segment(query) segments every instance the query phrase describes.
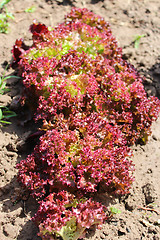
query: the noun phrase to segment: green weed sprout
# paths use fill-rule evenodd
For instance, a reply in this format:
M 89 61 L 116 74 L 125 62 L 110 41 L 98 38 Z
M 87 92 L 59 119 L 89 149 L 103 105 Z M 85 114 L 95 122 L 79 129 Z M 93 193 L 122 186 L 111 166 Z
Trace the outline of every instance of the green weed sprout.
M 14 20 L 14 15 L 13 17 L 12 13 L 9 13 L 6 6 L 5 5 L 9 3 L 12 0 L 2 0 L 4 1 L 0 2 L 0 12 L 1 10 L 0 17 L 0 33 L 8 33 L 9 25 L 9 24 L 8 20 L 10 19 Z
M 6 66 L 5 71 L 1 77 L 0 75 L 0 93 L 1 95 L 4 94 L 4 93 L 9 91 L 8 87 L 7 89 L 6 86 L 6 80 L 12 78 L 18 78 L 18 79 L 21 77 L 17 76 L 13 76 L 15 75 L 6 76 L 5 78 L 5 75 L 7 67 Z
M 12 0 L 4 0 L 0 2 L 0 9 L 1 9 Z
M 11 122 L 4 120 L 12 117 L 14 117 L 16 116 L 16 113 L 12 111 L 10 111 L 7 107 L 3 106 L 0 105 L 0 126 L 2 126 L 2 124 L 11 124 Z
M 133 41 L 135 49 L 138 49 L 139 47 L 140 41 L 142 37 L 145 37 L 145 35 L 137 35 L 134 37 L 134 41 Z
M 12 117 L 14 117 L 16 116 L 16 113 L 12 111 L 10 111 L 8 107 L 0 105 L 0 126 L 2 126 L 2 124 L 11 124 L 11 122 L 4 120 Z M 0 95 L 3 95 L 4 93 L 9 91 L 8 87 L 7 89 L 6 86 L 6 80 L 12 78 L 12 77 L 17 78 L 21 78 L 17 76 L 12 75 L 14 76 L 9 75 L 11 76 L 6 76 L 5 78 L 5 71 L 4 73 L 1 78 L 1 75 L 0 78 Z
M 35 12 L 36 8 L 35 6 L 32 6 L 25 9 L 26 14 L 27 13 L 31 13 Z
M 111 210 L 112 215 L 115 214 L 121 213 L 121 210 L 118 209 L 114 207 L 110 207 L 110 212 Z

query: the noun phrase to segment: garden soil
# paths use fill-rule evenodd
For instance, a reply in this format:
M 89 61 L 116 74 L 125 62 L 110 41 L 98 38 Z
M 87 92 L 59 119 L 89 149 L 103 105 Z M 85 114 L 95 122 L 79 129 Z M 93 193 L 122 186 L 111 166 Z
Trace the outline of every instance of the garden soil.
M 49 26 L 54 26 L 63 21 L 64 15 L 70 12 L 71 7 L 84 7 L 105 18 L 106 21 L 110 22 L 113 33 L 123 51 L 124 58 L 136 67 L 141 75 L 145 77 L 144 81 L 144 85 L 148 95 L 152 95 L 160 97 L 160 0 L 106 0 L 102 1 L 90 0 L 63 0 L 31 0 L 11 0 L 7 7 L 9 12 L 13 13 L 15 20 L 9 20 L 10 24 L 9 34 L 4 34 L 0 33 L 0 74 L 2 75 L 7 65 L 11 63 L 12 59 L 12 55 L 11 50 L 16 39 L 23 38 L 26 44 L 31 44 L 31 35 L 28 30 L 34 19 Z M 129 194 L 121 197 L 112 197 L 105 194 L 98 197 L 108 208 L 114 207 L 122 212 L 115 214 L 98 230 L 92 229 L 86 232 L 84 239 L 129 240 L 160 240 L 160 118 L 152 125 L 152 133 L 146 145 L 139 145 L 133 146 L 133 161 L 135 165 L 135 180 Z M 31 219 L 34 215 L 38 206 L 36 202 L 23 191 L 17 181 L 16 163 L 25 158 L 32 148 L 32 141 L 29 145 L 26 140 L 29 135 L 35 131 L 37 127 L 31 119 L 29 113 L 18 106 L 18 100 L 21 93 L 21 86 L 18 78 L 8 78 L 7 87 L 11 90 L 4 95 L 0 97 L 0 104 L 8 107 L 17 112 L 17 117 L 11 119 L 11 125 L 5 126 L 1 126 L 0 131 L 0 240 L 41 240 L 37 235 L 38 230 Z M 6 76 L 18 74 L 9 66 L 6 72 Z M 33 13 L 26 13 L 25 9 L 34 5 L 36 9 Z M 137 36 L 141 37 L 138 48 L 135 48 L 134 40 Z

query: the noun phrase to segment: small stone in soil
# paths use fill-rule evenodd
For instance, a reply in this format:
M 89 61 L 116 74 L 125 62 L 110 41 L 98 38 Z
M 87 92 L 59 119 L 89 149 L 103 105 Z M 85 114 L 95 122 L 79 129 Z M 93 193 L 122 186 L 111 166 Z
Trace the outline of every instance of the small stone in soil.
M 153 240 L 160 240 L 160 239 L 157 235 L 153 237 Z
M 119 229 L 118 232 L 118 236 L 121 236 L 126 234 L 125 230 L 123 229 Z
M 151 233 L 156 234 L 157 232 L 155 228 L 151 226 L 148 228 L 148 233 Z
M 14 239 L 16 236 L 16 232 L 14 226 L 12 224 L 8 223 L 9 224 L 4 225 L 3 230 L 4 235 L 10 237 L 12 239 Z
M 147 92 L 147 95 L 150 96 L 156 96 L 157 94 L 156 88 L 153 86 L 149 86 L 145 87 L 145 88 Z
M 8 106 L 11 102 L 11 97 L 7 95 L 0 95 L 0 105 L 4 106 L 4 107 Z
M 142 187 L 142 190 L 145 196 L 146 204 L 148 204 L 154 202 L 157 197 L 157 195 L 154 188 L 152 184 L 148 183 Z
M 126 230 L 129 234 L 131 232 L 129 228 L 127 227 L 126 226 Z
M 14 143 L 8 143 L 8 145 L 6 147 L 8 151 L 16 152 L 16 150 L 17 152 L 16 147 Z
M 18 96 L 20 95 L 13 97 L 12 101 L 10 105 L 10 109 L 15 111 L 19 109 L 17 108 L 20 108 L 21 104 L 20 106 L 20 96 Z
M 28 151 L 27 150 L 27 146 L 24 140 L 20 140 L 17 144 L 16 147 L 18 152 L 21 153 Z
M 135 203 L 134 198 L 133 200 L 131 196 L 127 196 L 129 197 L 125 200 L 125 208 L 130 211 L 133 211 L 136 207 L 136 201 Z
M 117 226 L 117 221 L 111 221 L 111 223 L 115 226 Z
M 101 239 L 105 239 L 106 238 L 104 234 L 102 232 L 100 235 Z
M 156 68 L 154 71 L 154 72 L 156 75 L 160 75 L 160 68 Z
M 152 137 L 156 142 L 157 140 L 157 138 L 153 133 Z
M 149 174 L 153 172 L 151 168 L 150 167 L 147 171 L 148 175 Z

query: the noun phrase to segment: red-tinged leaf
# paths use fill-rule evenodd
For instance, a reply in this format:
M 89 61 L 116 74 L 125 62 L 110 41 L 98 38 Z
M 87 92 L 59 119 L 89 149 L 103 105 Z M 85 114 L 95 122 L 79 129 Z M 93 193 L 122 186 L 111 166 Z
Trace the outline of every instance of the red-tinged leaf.
M 24 39 L 18 39 L 20 40 L 16 40 L 15 45 L 13 47 L 12 51 L 14 60 L 13 64 L 18 64 L 21 58 L 21 56 L 25 51 L 29 49 L 30 48 L 26 45 L 25 44 L 23 40 Z
M 30 30 L 33 35 L 40 34 L 44 33 L 44 34 L 48 32 L 48 28 L 44 25 L 46 24 L 37 23 L 33 23 L 30 27 Z

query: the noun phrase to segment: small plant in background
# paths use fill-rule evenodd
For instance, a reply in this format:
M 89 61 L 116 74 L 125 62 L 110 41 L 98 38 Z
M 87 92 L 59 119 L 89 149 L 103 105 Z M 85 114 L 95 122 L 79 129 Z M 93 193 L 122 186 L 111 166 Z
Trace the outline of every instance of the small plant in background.
M 1 106 L 0 104 L 0 124 L 2 127 L 2 124 L 11 124 L 11 122 L 4 120 L 12 117 L 14 117 L 16 116 L 16 113 L 12 111 L 10 111 L 8 107 L 4 106 Z M 1 77 L 0 75 L 0 95 L 2 95 L 10 90 L 6 87 L 6 80 L 12 78 L 12 77 L 20 79 L 19 78 L 21 77 L 15 76 L 6 76 L 5 78 L 5 75 L 7 67 L 6 67 L 5 71 Z
M 32 6 L 25 9 L 26 14 L 27 13 L 31 13 L 35 12 L 36 8 L 35 6 Z
M 31 47 L 26 46 L 22 39 L 17 40 L 13 48 L 14 65 L 18 65 L 20 74 L 24 78 L 23 82 L 24 86 L 23 103 L 26 103 L 34 114 L 35 120 L 44 120 L 41 127 L 42 133 L 38 143 L 35 147 L 33 152 L 16 166 L 19 170 L 18 179 L 31 194 L 35 198 L 39 201 L 39 209 L 33 220 L 39 225 L 39 234 L 43 240 L 54 239 L 59 235 L 65 240 L 76 240 L 81 236 L 85 229 L 95 225 L 101 225 L 106 219 L 106 208 L 100 203 L 93 200 L 94 195 L 106 192 L 110 194 L 121 194 L 128 193 L 134 179 L 133 175 L 134 167 L 130 159 L 131 155 L 130 146 L 139 140 L 146 142 L 148 136 L 151 132 L 151 123 L 157 119 L 160 109 L 160 101 L 154 97 L 147 98 L 141 78 L 135 68 L 122 58 L 122 52 L 111 32 L 110 25 L 105 20 L 86 9 L 79 9 L 73 8 L 65 18 L 64 22 L 51 30 L 43 24 L 34 22 L 30 28 L 32 35 L 33 43 Z M 120 211 L 111 207 L 112 215 Z
M 13 75 L 5 76 L 6 72 L 6 70 L 8 66 L 6 66 L 5 70 L 2 76 L 0 76 L 0 94 L 4 94 L 4 93 L 9 91 L 9 90 L 6 86 L 7 82 L 6 81 L 7 79 L 16 78 L 20 79 L 20 77 L 18 76 Z
M 122 211 L 114 207 L 110 207 L 110 210 L 112 215 L 116 214 L 120 214 L 121 212 Z
M 9 21 L 8 23 L 9 19 L 15 20 L 14 19 L 14 15 L 13 17 L 12 13 L 8 12 L 6 5 L 12 0 L 4 0 L 0 2 L 0 33 L 8 33 L 9 25 Z
M 145 37 L 145 35 L 137 35 L 134 37 L 134 41 L 133 41 L 135 49 L 138 49 L 139 47 L 140 42 L 141 38 Z
M 9 121 L 4 120 L 10 118 L 12 117 L 15 117 L 16 115 L 16 113 L 12 111 L 9 110 L 9 108 L 2 106 L 0 106 L 0 126 L 2 126 L 4 124 L 11 124 L 11 122 Z
M 2 77 L 0 75 L 0 94 L 3 94 L 9 90 L 6 88 L 6 82 L 7 78 L 8 78 L 10 77 L 5 77 L 5 72 Z
M 12 0 L 2 0 L 0 3 L 0 9 L 1 9 Z

